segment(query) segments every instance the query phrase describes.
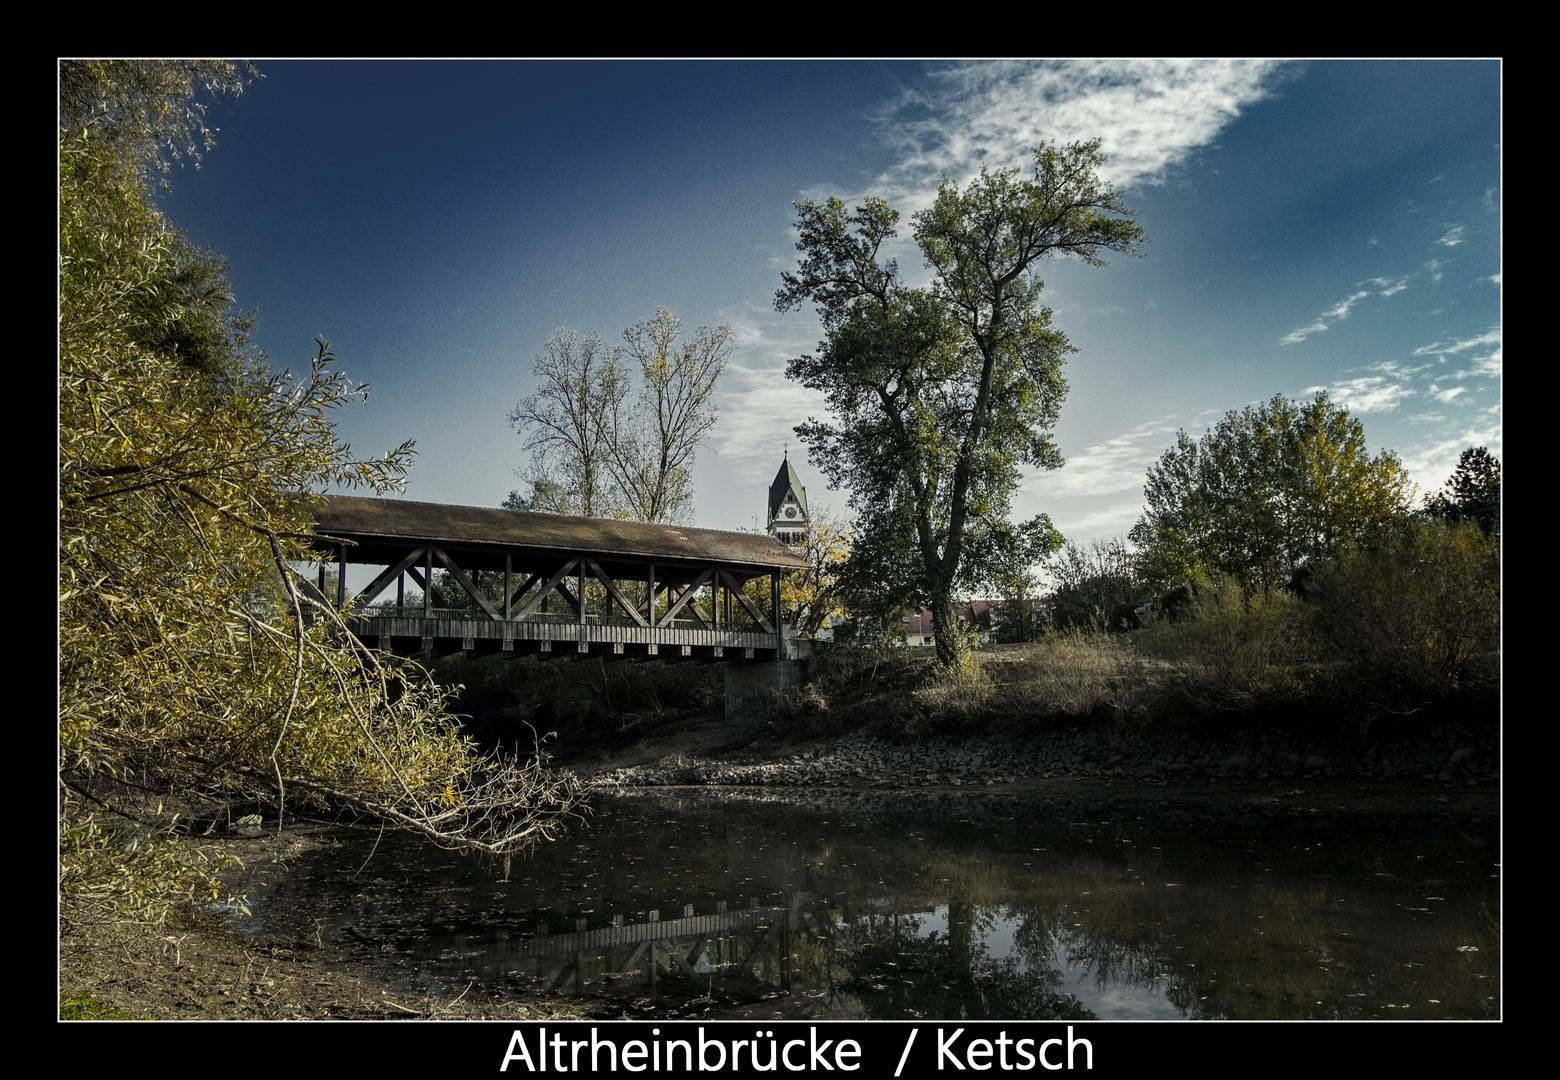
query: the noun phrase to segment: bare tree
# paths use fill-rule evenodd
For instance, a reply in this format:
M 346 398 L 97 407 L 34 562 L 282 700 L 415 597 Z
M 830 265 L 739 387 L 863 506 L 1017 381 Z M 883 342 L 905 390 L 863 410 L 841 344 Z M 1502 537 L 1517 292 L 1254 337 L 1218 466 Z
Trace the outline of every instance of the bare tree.
M 717 414 L 710 395 L 733 350 L 730 326 L 700 326 L 691 338 L 680 340 L 680 320 L 666 309 L 658 309 L 655 315 L 624 331 L 628 354 L 638 361 L 641 378 L 640 397 L 632 414 L 613 413 L 613 437 L 607 450 L 610 468 L 628 514 L 635 519 L 653 522 L 687 522 L 692 518 L 692 492 L 690 472 L 698 446 L 713 425 Z
M 540 381 L 540 390 L 519 402 L 508 418 L 525 439 L 532 459 L 528 476 L 534 488 L 530 501 L 513 492 L 506 504 L 512 508 L 529 508 L 588 516 L 615 516 L 607 464 L 609 444 L 628 386 L 619 362 L 620 350 L 607 346 L 594 332 L 582 340 L 574 329 L 558 328 L 533 362 L 533 372 Z
M 657 522 L 691 522 L 692 515 L 691 469 L 698 446 L 717 419 L 711 393 L 734 348 L 730 326 L 700 327 L 690 338 L 682 339 L 679 319 L 662 308 L 655 315 L 624 331 L 627 349 L 609 348 L 595 333 L 581 340 L 574 330 L 558 329 L 533 367 L 542 387 L 516 407 L 509 418 L 525 438 L 533 459 L 526 475 L 533 485 L 529 497 L 513 492 L 506 507 Z M 630 378 L 622 363 L 625 354 L 639 363 L 640 386 L 636 401 L 629 405 Z

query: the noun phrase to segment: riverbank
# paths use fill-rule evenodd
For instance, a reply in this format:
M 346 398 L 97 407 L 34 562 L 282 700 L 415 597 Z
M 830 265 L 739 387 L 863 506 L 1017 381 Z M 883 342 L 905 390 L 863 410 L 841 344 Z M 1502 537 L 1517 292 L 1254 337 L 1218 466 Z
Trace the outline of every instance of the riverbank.
M 558 999 L 493 998 L 470 989 L 440 998 L 403 990 L 354 974 L 349 941 L 322 938 L 249 942 L 234 934 L 233 918 L 213 905 L 213 910 L 185 910 L 165 926 L 93 925 L 75 927 L 60 939 L 59 982 L 61 1002 L 90 996 L 87 1019 L 106 1009 L 110 1019 L 209 1020 L 444 1020 L 490 1019 L 518 1021 L 579 1019 L 582 1010 Z M 290 824 L 279 838 L 273 833 L 229 836 L 224 851 L 243 861 L 247 878 L 263 887 L 267 877 L 306 852 L 328 843 L 334 827 L 321 821 Z
M 911 791 L 931 798 L 988 795 L 1028 804 L 1114 804 L 1151 817 L 1201 809 L 1277 814 L 1368 813 L 1498 820 L 1500 809 L 1499 733 L 1454 723 L 1359 748 L 1358 743 L 1297 733 L 1235 734 L 1218 739 L 1189 733 L 1134 735 L 1108 725 L 905 742 L 858 730 L 832 737 L 788 738 L 769 725 L 731 726 L 716 709 L 642 731 L 635 743 L 596 757 L 577 755 L 565 762 L 597 790 L 689 788 L 746 799 L 847 803 L 869 815 L 875 801 Z M 236 936 L 231 914 L 187 912 L 171 928 L 85 927 L 62 939 L 59 971 L 62 994 L 83 994 L 134 1017 L 170 1019 L 469 1019 L 546 1020 L 597 1016 L 562 998 L 493 993 L 477 986 L 451 987 L 439 997 L 361 977 L 363 941 L 321 937 L 247 942 Z M 307 849 L 329 844 L 341 824 L 299 822 L 282 833 L 232 834 L 225 841 L 259 885 Z
M 863 730 L 800 742 L 780 741 L 765 724 L 739 729 L 712 712 L 651 732 L 636 746 L 593 761 L 577 759 L 569 764 L 595 787 L 704 786 L 889 790 L 964 791 L 994 789 L 1007 797 L 1225 801 L 1363 811 L 1388 810 L 1498 814 L 1500 806 L 1500 746 L 1496 729 L 1452 724 L 1380 741 L 1362 749 L 1356 741 L 1290 732 L 1238 733 L 1216 738 L 1189 733 L 1134 734 L 1113 728 L 1065 728 L 1028 736 L 1003 733 L 912 742 L 884 738 Z

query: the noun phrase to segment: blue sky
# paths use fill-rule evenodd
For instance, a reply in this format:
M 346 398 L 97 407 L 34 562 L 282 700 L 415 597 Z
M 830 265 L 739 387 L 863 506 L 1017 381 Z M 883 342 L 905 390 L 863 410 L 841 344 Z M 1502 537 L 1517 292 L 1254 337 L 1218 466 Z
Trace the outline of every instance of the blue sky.
M 1152 239 L 1144 259 L 1119 257 L 1102 269 L 1059 260 L 1040 269 L 1055 322 L 1079 349 L 1066 366 L 1070 389 L 1056 433 L 1066 466 L 1026 477 L 1014 514 L 1045 512 L 1070 540 L 1123 536 L 1140 514 L 1144 475 L 1182 428 L 1198 436 L 1230 409 L 1325 388 L 1363 421 L 1371 450 L 1395 450 L 1423 492 L 1439 488 L 1470 444 L 1501 454 L 1501 66 L 1494 62 L 1021 61 L 1017 62 L 258 62 L 265 77 L 240 99 L 213 106 L 218 142 L 200 171 L 178 170 L 162 205 L 189 237 L 229 258 L 239 306 L 259 313 L 258 342 L 277 366 L 306 364 L 315 335 L 329 338 L 347 373 L 373 387 L 368 403 L 341 414 L 340 431 L 358 453 L 377 453 L 412 438 L 419 451 L 407 498 L 498 506 L 527 460 L 506 416 L 534 387 L 530 361 L 560 325 L 612 339 L 663 306 L 685 325 L 730 323 L 740 346 L 717 393 L 720 417 L 694 467 L 697 524 L 717 528 L 753 528 L 787 444 L 813 500 L 846 514 L 846 494 L 829 491 L 790 428 L 823 410 L 822 399 L 783 378 L 788 359 L 814 349 L 821 332 L 812 313 L 773 311 L 780 274 L 796 265 L 793 201 L 883 195 L 908 218 L 931 201 L 941 177 L 963 182 L 984 166 L 1022 165 L 1034 143 L 1102 137 L 1114 180 Z M 912 281 L 926 276 L 913 245 L 896 252 Z

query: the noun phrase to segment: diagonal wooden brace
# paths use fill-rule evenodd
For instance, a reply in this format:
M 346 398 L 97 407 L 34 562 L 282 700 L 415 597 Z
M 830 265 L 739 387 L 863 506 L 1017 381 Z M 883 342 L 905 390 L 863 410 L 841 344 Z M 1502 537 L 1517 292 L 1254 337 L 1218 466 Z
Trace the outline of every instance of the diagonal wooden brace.
M 502 621 L 502 617 L 487 599 L 480 594 L 475 585 L 442 548 L 434 547 L 433 552 L 439 560 L 467 593 L 487 614 L 494 621 Z
M 765 633 L 774 633 L 775 629 L 737 583 L 731 575 L 725 571 L 720 571 L 720 577 L 725 585 L 739 602 L 744 609 L 753 619 Z
M 393 581 L 415 565 L 423 557 L 424 549 L 420 547 L 414 550 L 393 567 L 388 568 L 358 594 L 352 601 L 352 605 L 359 609 L 371 602 Z
M 537 592 L 513 617 L 515 621 L 523 620 L 535 611 L 552 591 L 578 566 L 579 558 L 569 560 L 550 576 Z M 576 602 L 565 588 L 564 595 L 569 597 L 571 604 Z
M 587 567 L 629 617 L 633 619 L 637 625 L 648 628 L 650 624 L 625 597 L 614 580 L 604 573 L 599 565 L 594 559 L 586 558 L 584 563 Z
M 656 624 L 656 628 L 670 628 L 675 615 L 694 598 L 695 592 L 709 581 L 713 572 L 710 568 L 700 572 L 684 590 L 674 604 L 670 605 L 666 613 Z

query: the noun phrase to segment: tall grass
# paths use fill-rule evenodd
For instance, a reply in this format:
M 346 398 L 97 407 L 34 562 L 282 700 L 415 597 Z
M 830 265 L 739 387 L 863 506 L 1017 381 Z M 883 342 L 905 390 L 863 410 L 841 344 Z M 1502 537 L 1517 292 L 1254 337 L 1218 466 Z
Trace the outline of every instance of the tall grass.
M 1134 637 L 1143 654 L 1161 662 L 1169 671 L 1164 688 L 1193 712 L 1208 715 L 1251 711 L 1293 700 L 1302 690 L 1302 673 L 1311 654 L 1310 614 L 1302 602 L 1283 590 L 1245 589 L 1233 579 L 1223 578 L 1201 584 L 1187 612 L 1177 620 L 1158 619 Z

